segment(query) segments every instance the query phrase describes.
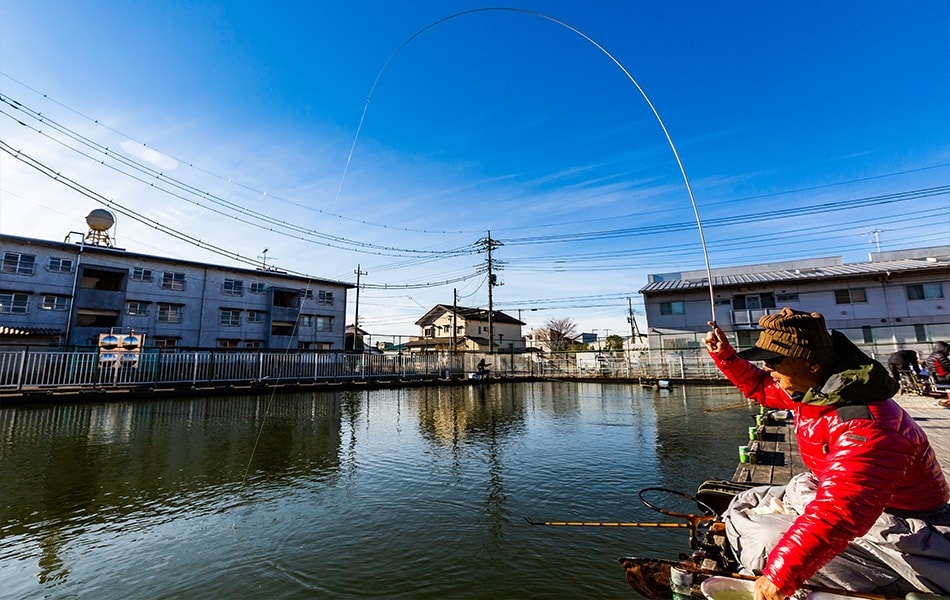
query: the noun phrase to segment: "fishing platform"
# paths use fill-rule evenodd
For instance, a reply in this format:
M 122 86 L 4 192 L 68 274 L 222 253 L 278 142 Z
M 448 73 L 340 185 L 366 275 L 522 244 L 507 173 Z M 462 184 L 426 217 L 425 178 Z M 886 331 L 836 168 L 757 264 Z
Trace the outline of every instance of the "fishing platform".
M 756 425 L 750 428 L 750 439 L 747 446 L 748 452 L 732 477 L 732 481 L 743 483 L 751 483 L 759 485 L 784 485 L 795 475 L 807 470 L 799 454 L 795 436 L 793 419 L 788 411 L 780 410 L 761 413 L 756 416 Z
M 735 482 L 762 485 L 784 485 L 795 475 L 807 470 L 800 456 L 795 436 L 793 419 L 788 415 L 778 415 L 787 411 L 766 412 L 755 426 L 755 439 L 748 442 L 748 462 L 740 462 L 731 480 Z M 895 397 L 896 402 L 904 408 L 926 433 L 940 464 L 946 472 L 950 474 L 950 409 L 941 407 L 933 397 L 905 394 Z

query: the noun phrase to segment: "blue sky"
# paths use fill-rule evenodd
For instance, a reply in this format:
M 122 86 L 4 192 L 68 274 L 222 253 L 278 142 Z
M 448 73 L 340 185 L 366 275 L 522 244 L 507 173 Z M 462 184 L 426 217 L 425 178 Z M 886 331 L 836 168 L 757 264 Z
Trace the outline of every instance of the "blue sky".
M 586 35 L 622 64 L 648 95 L 671 135 L 693 188 L 713 267 L 839 255 L 849 262 L 865 260 L 878 239 L 882 250 L 950 244 L 950 2 L 521 2 L 499 6 L 467 2 L 20 2 L 0 0 L 0 139 L 10 148 L 92 192 L 82 194 L 0 151 L 0 232 L 56 240 L 85 227 L 83 217 L 103 198 L 118 204 L 116 240 L 125 249 L 224 264 L 240 263 L 178 239 L 172 231 L 256 261 L 267 247 L 268 265 L 354 283 L 357 264 L 364 271 L 360 323 L 374 335 L 415 335 L 414 321 L 436 303 L 451 304 L 455 288 L 461 305 L 486 307 L 485 258 L 474 246 L 491 231 L 501 269 L 494 305 L 540 327 L 549 318 L 570 317 L 585 331 L 626 332 L 627 296 L 637 305 L 647 274 L 705 268 L 690 198 L 662 129 L 634 85 L 608 56 L 572 28 Z

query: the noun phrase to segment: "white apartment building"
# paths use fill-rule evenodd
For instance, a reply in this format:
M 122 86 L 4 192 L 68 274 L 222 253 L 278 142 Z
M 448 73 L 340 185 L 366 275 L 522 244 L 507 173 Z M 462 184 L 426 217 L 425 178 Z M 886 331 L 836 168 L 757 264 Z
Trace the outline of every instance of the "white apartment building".
M 346 293 L 353 285 L 337 281 L 292 275 L 269 269 L 237 268 L 130 252 L 105 245 L 59 242 L 0 234 L 0 344 L 6 347 L 31 345 L 79 347 L 95 345 L 99 334 L 113 330 L 145 333 L 145 347 L 343 350 L 344 344 Z
M 822 258 L 712 269 L 715 321 L 739 347 L 752 346 L 758 336 L 758 318 L 785 307 L 823 313 L 829 328 L 840 330 L 857 343 L 883 354 L 903 347 L 927 351 L 933 342 L 950 339 L 950 246 L 872 253 L 868 262 L 844 263 L 841 257 Z M 706 270 L 650 275 L 648 284 L 639 291 L 643 295 L 651 349 L 697 348 L 713 314 Z

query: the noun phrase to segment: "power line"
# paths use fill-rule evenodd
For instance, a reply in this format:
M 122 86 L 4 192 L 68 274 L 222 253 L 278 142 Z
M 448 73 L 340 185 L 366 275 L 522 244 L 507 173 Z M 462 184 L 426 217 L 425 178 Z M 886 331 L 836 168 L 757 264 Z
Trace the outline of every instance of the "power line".
M 256 267 L 260 264 L 256 258 L 248 257 L 201 240 L 142 215 L 87 188 L 75 181 L 51 169 L 46 165 L 11 147 L 4 141 L 0 139 L 0 149 L 11 156 L 59 183 L 75 191 L 116 212 L 170 236 L 200 248 L 241 263 Z M 413 284 L 392 285 L 384 284 L 372 287 L 376 289 L 418 289 L 446 285 L 477 277 L 481 273 L 475 272 L 464 276 L 444 281 Z M 312 275 L 282 268 L 281 273 L 296 275 L 313 279 Z
M 97 158 L 23 122 L 7 112 L 0 109 L 0 113 L 21 125 L 72 151 L 116 172 L 164 193 L 220 215 L 273 233 L 307 241 L 314 241 L 298 235 L 291 235 L 283 230 L 328 241 L 321 244 L 332 248 L 351 251 L 362 251 L 367 254 L 396 255 L 425 255 L 452 256 L 475 253 L 471 246 L 442 251 L 407 249 L 356 241 L 302 227 L 234 203 L 208 191 L 203 191 L 148 166 L 117 153 L 63 126 L 49 118 L 29 109 L 10 97 L 0 94 L 0 101 L 40 122 L 52 127 L 56 131 L 106 157 L 151 179 L 162 182 L 177 190 L 200 199 L 196 200 L 184 195 L 169 190 Z M 201 201 L 206 201 L 247 218 L 241 218 L 206 205 Z
M 848 200 L 795 207 L 709 219 L 704 222 L 704 228 L 724 227 L 734 225 L 789 218 L 805 215 L 809 216 L 842 210 L 851 210 L 894 203 L 905 202 L 929 197 L 940 196 L 950 193 L 950 185 L 925 188 Z M 656 224 L 627 228 L 607 230 L 505 239 L 504 243 L 511 246 L 605 240 L 628 237 L 639 234 L 673 233 L 695 229 L 695 222 L 678 222 L 667 224 Z
M 417 233 L 436 234 L 468 234 L 479 233 L 475 231 L 454 231 L 419 229 L 393 226 L 345 216 L 298 203 L 269 193 L 239 182 L 232 177 L 223 176 L 214 172 L 200 167 L 189 161 L 181 159 L 168 153 L 161 152 L 166 156 L 199 172 L 261 196 L 322 215 L 373 227 Z M 134 142 L 144 148 L 152 148 L 149 145 L 107 125 L 99 119 L 95 119 L 45 94 L 7 74 L 0 71 L 0 76 L 5 77 L 47 100 L 100 127 Z

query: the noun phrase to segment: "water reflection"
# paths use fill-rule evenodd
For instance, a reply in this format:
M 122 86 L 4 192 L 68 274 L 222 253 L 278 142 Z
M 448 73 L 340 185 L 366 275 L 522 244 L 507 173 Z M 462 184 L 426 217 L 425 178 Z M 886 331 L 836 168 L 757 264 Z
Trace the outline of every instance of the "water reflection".
M 735 467 L 735 443 L 727 432 L 745 436 L 745 410 L 703 414 L 703 408 L 734 403 L 737 396 L 719 388 L 650 392 L 634 386 L 549 383 L 218 398 L 0 409 L 0 577 L 10 597 L 89 595 L 100 597 L 336 597 L 357 595 L 393 598 L 454 597 L 629 597 L 614 557 L 631 551 L 676 553 L 685 541 L 660 531 L 554 531 L 528 527 L 521 517 L 596 520 L 651 520 L 657 516 L 636 504 L 638 488 L 655 484 L 691 491 L 705 478 L 728 476 Z

